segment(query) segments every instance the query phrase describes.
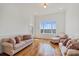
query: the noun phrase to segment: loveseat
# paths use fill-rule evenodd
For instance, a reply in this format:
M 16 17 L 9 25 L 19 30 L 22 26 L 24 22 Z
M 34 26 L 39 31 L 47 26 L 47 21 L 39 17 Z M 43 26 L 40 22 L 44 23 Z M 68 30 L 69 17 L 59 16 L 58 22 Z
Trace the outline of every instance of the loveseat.
M 13 55 L 21 50 L 31 44 L 32 44 L 33 40 L 32 41 L 31 35 L 19 35 L 14 37 L 4 38 L 2 40 L 2 50 L 3 48 L 2 52 L 12 56 Z
M 59 47 L 61 51 L 63 57 L 64 56 L 79 56 L 79 39 L 76 39 L 70 38 L 66 35 L 68 34 L 62 33 L 64 34 L 60 35 L 60 40 Z

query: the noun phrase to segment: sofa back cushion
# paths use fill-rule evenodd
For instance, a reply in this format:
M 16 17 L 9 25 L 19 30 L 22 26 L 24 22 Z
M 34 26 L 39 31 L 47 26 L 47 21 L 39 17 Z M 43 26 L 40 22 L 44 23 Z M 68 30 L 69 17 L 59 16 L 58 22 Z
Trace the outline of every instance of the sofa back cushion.
M 21 38 L 21 41 L 23 41 L 23 35 L 19 35 L 17 36 Z
M 71 44 L 75 42 L 77 42 L 77 40 L 74 40 L 72 39 L 68 41 L 66 45 L 67 48 L 70 44 Z
M 9 38 L 9 42 L 14 45 L 16 44 L 16 41 L 14 37 L 10 37 L 12 38 Z
M 8 42 L 9 40 L 9 38 L 2 38 L 2 40 L 0 41 L 4 42 Z
M 26 40 L 31 39 L 31 35 L 23 35 L 23 40 Z
M 20 43 L 21 39 L 21 37 L 20 36 L 16 36 L 15 39 L 16 43 Z
M 73 42 L 75 43 L 72 43 L 66 48 L 71 49 L 75 49 L 79 50 L 79 42 Z

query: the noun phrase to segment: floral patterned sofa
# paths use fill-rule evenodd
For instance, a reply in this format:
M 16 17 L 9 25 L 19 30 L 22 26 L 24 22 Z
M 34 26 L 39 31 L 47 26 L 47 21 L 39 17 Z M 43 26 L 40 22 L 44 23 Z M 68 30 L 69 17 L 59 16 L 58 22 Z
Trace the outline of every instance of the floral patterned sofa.
M 32 40 L 33 41 L 31 37 L 31 35 L 19 35 L 14 37 L 4 38 L 2 40 L 2 52 L 8 54 L 9 55 L 13 55 L 21 50 L 31 44 L 32 44 Z
M 58 35 L 60 36 L 60 40 L 59 47 L 63 56 L 79 56 L 79 39 L 78 38 L 76 39 L 70 38 L 66 35 L 68 34 L 62 33 L 64 34 Z

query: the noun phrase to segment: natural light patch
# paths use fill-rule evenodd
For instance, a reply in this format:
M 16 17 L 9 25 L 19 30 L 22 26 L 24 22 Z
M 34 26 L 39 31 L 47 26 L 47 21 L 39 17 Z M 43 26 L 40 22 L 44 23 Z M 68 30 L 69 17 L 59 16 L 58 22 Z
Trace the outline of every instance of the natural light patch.
M 56 33 L 56 21 L 42 21 L 40 25 L 41 33 Z

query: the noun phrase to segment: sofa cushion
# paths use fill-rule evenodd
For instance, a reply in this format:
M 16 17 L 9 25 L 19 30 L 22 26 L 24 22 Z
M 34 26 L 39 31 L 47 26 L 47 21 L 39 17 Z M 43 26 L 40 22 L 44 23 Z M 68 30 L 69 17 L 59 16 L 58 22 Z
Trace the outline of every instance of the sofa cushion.
M 26 44 L 24 43 L 26 42 L 22 41 L 21 42 L 16 44 L 14 47 L 15 50 L 20 48 Z
M 32 41 L 32 39 L 28 39 L 30 40 L 24 40 L 24 41 L 26 44 Z
M 20 43 L 21 39 L 21 37 L 17 36 L 15 37 L 16 43 Z
M 23 35 L 23 40 L 26 40 L 31 39 L 31 35 Z

